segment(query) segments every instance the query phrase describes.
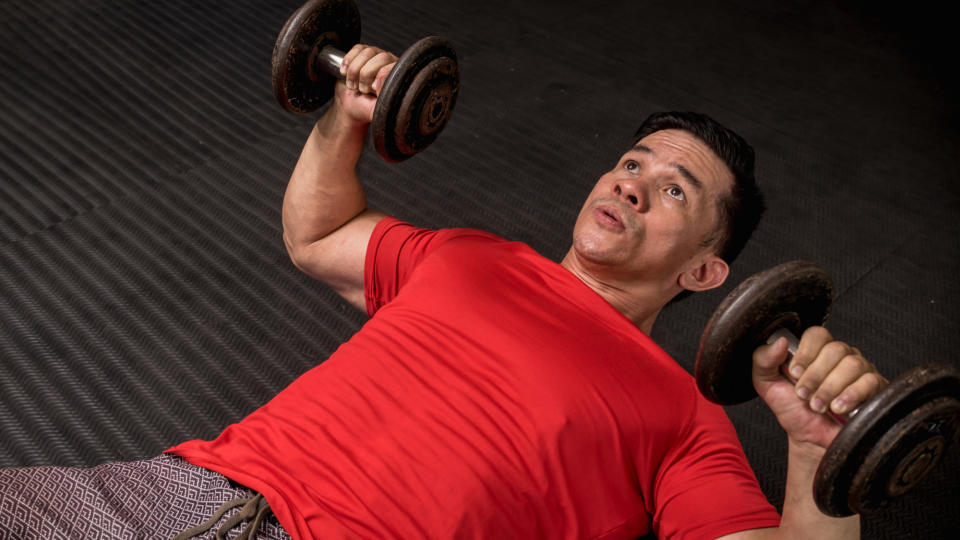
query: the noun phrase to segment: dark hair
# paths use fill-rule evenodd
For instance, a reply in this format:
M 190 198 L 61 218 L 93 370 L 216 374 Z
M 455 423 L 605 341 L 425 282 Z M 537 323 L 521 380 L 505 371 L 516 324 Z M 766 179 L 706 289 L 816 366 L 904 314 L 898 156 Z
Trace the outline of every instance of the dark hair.
M 743 138 L 706 115 L 692 112 L 662 112 L 652 114 L 643 122 L 635 134 L 634 143 L 655 132 L 670 129 L 683 130 L 697 137 L 713 150 L 725 163 L 734 175 L 734 184 L 729 194 L 717 200 L 719 217 L 717 230 L 703 241 L 704 245 L 716 244 L 716 254 L 729 264 L 735 260 L 758 224 L 765 209 L 764 199 L 757 185 L 754 174 L 755 162 L 755 151 Z

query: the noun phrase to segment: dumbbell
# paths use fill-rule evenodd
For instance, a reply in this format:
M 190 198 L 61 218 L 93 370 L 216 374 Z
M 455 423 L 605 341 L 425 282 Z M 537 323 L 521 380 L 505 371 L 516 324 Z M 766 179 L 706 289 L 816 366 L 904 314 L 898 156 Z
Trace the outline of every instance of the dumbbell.
M 459 72 L 455 50 L 448 41 L 436 36 L 429 36 L 416 42 L 401 55 L 379 91 L 372 121 L 369 129 L 375 149 L 385 160 L 395 162 L 404 160 L 423 150 L 434 141 L 446 124 L 453 110 L 459 90 Z M 273 89 L 278 102 L 288 111 L 298 114 L 307 114 L 319 108 L 333 97 L 336 80 L 345 78 L 339 72 L 344 54 L 360 40 L 360 13 L 353 0 L 309 0 L 290 16 L 281 30 L 273 51 L 272 62 Z
M 827 450 L 815 475 L 813 490 L 815 502 L 823 513 L 837 517 L 874 511 L 912 489 L 934 468 L 951 445 L 960 438 L 960 371 L 944 365 L 925 364 L 905 372 L 858 409 L 845 415 L 831 414 L 843 427 Z M 756 396 L 752 381 L 752 354 L 756 348 L 786 336 L 791 355 L 795 353 L 799 336 L 808 327 L 823 324 L 830 315 L 834 288 L 828 274 L 821 266 L 805 261 L 792 261 L 748 277 L 726 297 L 710 318 L 702 336 L 696 361 L 695 376 L 700 391 L 709 400 L 724 405 L 742 403 Z M 787 373 L 785 361 L 780 372 L 790 381 L 796 383 Z

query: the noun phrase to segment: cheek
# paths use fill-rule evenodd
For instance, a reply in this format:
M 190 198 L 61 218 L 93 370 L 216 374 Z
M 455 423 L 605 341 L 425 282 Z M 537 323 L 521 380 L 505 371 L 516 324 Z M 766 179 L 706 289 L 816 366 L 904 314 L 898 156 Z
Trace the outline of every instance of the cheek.
M 649 222 L 648 233 L 656 231 L 655 235 L 657 239 L 655 243 L 658 246 L 664 251 L 670 251 L 684 246 L 696 244 L 697 242 L 695 231 L 684 218 L 671 216 L 664 219 L 657 220 L 656 222 Z

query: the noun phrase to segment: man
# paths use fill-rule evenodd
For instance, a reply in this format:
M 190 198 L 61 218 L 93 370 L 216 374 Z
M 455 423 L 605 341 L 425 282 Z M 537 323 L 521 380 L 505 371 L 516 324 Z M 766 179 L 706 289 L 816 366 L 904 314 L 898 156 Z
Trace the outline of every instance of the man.
M 371 315 L 369 323 L 325 362 L 303 375 L 270 402 L 211 441 L 189 441 L 167 451 L 206 471 L 214 471 L 261 494 L 286 532 L 296 538 L 385 537 L 585 537 L 628 538 L 653 532 L 664 538 L 858 537 L 859 518 L 832 519 L 818 512 L 811 497 L 812 478 L 822 454 L 839 429 L 819 413 L 829 407 L 845 413 L 875 394 L 885 382 L 859 353 L 818 327 L 805 333 L 789 368 L 799 374 L 798 390 L 778 376 L 777 366 L 787 358 L 784 341 L 759 349 L 754 356 L 754 384 L 787 433 L 789 444 L 787 489 L 782 519 L 763 497 L 723 410 L 699 397 L 693 379 L 647 337 L 661 308 L 679 293 L 717 288 L 760 213 L 759 194 L 751 195 L 752 155 L 740 138 L 700 115 L 660 115 L 644 124 L 636 144 L 596 184 L 576 221 L 572 246 L 560 265 L 546 260 L 526 246 L 474 230 L 426 231 L 370 210 L 355 172 L 378 89 L 397 58 L 376 48 L 357 45 L 344 58 L 345 83 L 338 83 L 335 100 L 311 132 L 288 186 L 283 209 L 284 240 L 295 264 Z M 255 496 L 247 506 L 251 518 L 266 506 Z
M 420 231 L 368 208 L 354 168 L 362 150 L 377 91 L 396 58 L 376 48 L 357 46 L 346 55 L 343 70 L 347 79 L 309 137 L 287 189 L 283 209 L 284 239 L 295 264 L 374 316 L 365 328 L 318 370 L 346 383 L 343 388 L 317 387 L 351 404 L 336 411 L 340 421 L 322 428 L 336 446 L 347 436 L 353 445 L 316 473 L 319 482 L 310 486 L 329 507 L 317 520 L 325 526 L 300 525 L 319 535 L 362 534 L 398 536 L 632 536 L 653 530 L 664 536 L 702 535 L 741 538 L 785 536 L 857 537 L 858 519 L 830 519 L 815 509 L 810 486 L 821 455 L 838 428 L 818 413 L 830 406 L 843 413 L 875 394 L 884 382 L 858 352 L 818 328 L 807 332 L 791 368 L 802 372 L 798 391 L 778 376 L 777 367 L 787 356 L 783 341 L 757 351 L 754 378 L 757 389 L 787 431 L 790 449 L 787 497 L 780 523 L 757 499 L 759 490 L 745 471 L 741 452 L 730 444 L 728 424 L 720 411 L 692 395 L 689 376 L 666 364 L 645 338 L 663 306 L 683 290 L 700 291 L 720 286 L 729 273 L 717 244 L 742 241 L 716 230 L 735 183 L 731 169 L 702 139 L 684 130 L 664 129 L 645 134 L 596 185 L 578 217 L 571 249 L 559 267 L 538 259 L 530 250 L 475 231 Z M 672 403 L 684 415 L 632 414 L 643 405 L 633 392 L 654 392 L 661 383 L 692 403 Z M 185 449 L 175 451 L 202 466 L 223 467 L 225 462 Z M 623 348 L 651 348 L 649 365 L 635 364 Z M 595 356 L 563 354 L 587 339 Z M 652 438 L 663 435 L 696 438 L 663 446 Z M 366 370 L 401 382 L 389 387 Z M 684 462 L 688 455 L 698 455 L 709 467 Z M 674 421 L 703 422 L 697 428 L 673 425 Z M 648 440 L 632 422 L 649 424 Z M 701 455 L 701 443 L 723 457 Z M 363 437 L 349 436 L 350 429 L 370 429 Z M 647 448 L 616 447 L 622 439 Z M 516 298 L 546 291 L 532 302 Z M 666 461 L 676 470 L 659 475 Z M 597 418 L 596 404 L 611 417 Z M 725 523 L 718 508 L 734 515 Z M 656 415 L 666 415 L 666 425 L 656 424 Z M 270 500 L 282 523 L 289 521 Z M 692 404 L 709 412 L 687 410 Z

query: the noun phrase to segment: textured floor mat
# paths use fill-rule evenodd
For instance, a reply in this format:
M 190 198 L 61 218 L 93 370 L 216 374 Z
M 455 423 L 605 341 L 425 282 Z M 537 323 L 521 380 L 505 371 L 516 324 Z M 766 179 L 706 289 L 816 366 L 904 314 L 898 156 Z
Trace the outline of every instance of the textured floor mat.
M 84 465 L 149 457 L 184 439 L 215 436 L 323 359 L 362 325 L 365 317 L 290 265 L 281 241 L 280 208 L 284 187 L 313 119 L 288 115 L 273 101 L 269 69 L 273 40 L 299 0 L 148 3 L 131 0 L 50 1 L 0 3 L 0 370 L 0 466 L 51 464 Z M 660 109 L 699 109 L 732 126 L 755 144 L 770 211 L 724 287 L 667 307 L 654 329 L 654 338 L 691 371 L 700 332 L 714 307 L 736 282 L 761 269 L 796 257 L 814 260 L 832 269 L 839 291 L 831 329 L 864 350 L 888 376 L 926 360 L 960 364 L 951 353 L 960 346 L 960 219 L 956 83 L 933 52 L 944 38 L 917 32 L 917 18 L 892 16 L 884 4 L 734 1 L 721 4 L 682 0 L 662 3 L 610 2 L 588 7 L 578 2 L 361 2 L 365 39 L 397 52 L 427 33 L 446 35 L 459 50 L 463 88 L 452 122 L 429 152 L 394 167 L 368 154 L 359 165 L 372 206 L 422 226 L 478 226 L 531 245 L 552 259 L 563 257 L 580 204 L 596 178 L 612 165 L 645 115 Z M 960 451 L 921 492 L 864 521 L 864 538 L 947 538 L 960 529 L 960 517 L 948 511 L 960 501 Z M 729 409 L 764 490 L 775 504 L 782 504 L 786 440 L 769 413 L 757 402 Z M 925 23 L 934 31 L 946 24 L 934 15 Z

